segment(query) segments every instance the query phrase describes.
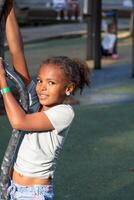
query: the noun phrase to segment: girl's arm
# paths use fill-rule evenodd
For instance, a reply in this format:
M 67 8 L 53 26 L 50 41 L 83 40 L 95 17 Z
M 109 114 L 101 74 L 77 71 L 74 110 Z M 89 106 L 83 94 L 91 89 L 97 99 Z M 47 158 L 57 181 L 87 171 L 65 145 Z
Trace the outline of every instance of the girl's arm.
M 31 114 L 26 114 L 22 108 L 20 106 L 10 91 L 7 92 L 3 94 L 3 98 L 4 104 L 8 118 L 12 127 L 19 130 L 28 131 L 39 131 L 52 130 L 53 128 L 53 127 L 50 121 L 47 116 L 43 112 L 39 112 Z M 3 68 L 2 62 L 2 58 L 0 58 L 0 87 L 1 89 L 9 87 L 8 86 L 6 79 L 5 72 Z
M 17 21 L 15 11 L 13 4 L 13 0 L 7 0 L 6 5 L 5 19 L 5 23 L 6 35 L 9 47 L 10 52 L 11 54 L 13 65 L 15 70 L 20 76 L 23 80 L 26 85 L 30 83 L 30 77 L 28 71 L 24 54 L 23 44 L 21 35 Z

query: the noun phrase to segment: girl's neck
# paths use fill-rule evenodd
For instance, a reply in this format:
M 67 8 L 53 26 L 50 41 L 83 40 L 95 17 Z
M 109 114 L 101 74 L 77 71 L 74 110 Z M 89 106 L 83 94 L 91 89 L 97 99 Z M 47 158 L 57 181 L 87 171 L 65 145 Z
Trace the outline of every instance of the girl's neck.
M 44 106 L 41 105 L 39 111 L 40 112 L 45 111 L 57 105 L 60 105 L 58 104 L 48 107 Z M 65 104 L 63 103 L 65 102 L 61 103 L 61 104 Z

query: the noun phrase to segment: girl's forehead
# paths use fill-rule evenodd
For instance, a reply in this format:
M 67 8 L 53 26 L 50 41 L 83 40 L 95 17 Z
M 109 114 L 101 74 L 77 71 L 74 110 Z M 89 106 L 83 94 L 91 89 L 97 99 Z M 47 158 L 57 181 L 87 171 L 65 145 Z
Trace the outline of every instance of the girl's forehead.
M 52 71 L 57 70 L 62 71 L 61 66 L 60 66 L 53 64 L 45 64 L 41 65 L 41 67 L 39 69 L 39 71 L 48 70 L 48 71 Z
M 65 79 L 65 75 L 63 69 L 59 66 L 54 65 L 50 64 L 52 65 L 48 64 L 45 64 L 41 66 L 38 72 L 38 76 L 45 77 L 43 76 L 47 77 L 46 76 L 51 78 L 53 77 L 57 78 L 55 77 Z

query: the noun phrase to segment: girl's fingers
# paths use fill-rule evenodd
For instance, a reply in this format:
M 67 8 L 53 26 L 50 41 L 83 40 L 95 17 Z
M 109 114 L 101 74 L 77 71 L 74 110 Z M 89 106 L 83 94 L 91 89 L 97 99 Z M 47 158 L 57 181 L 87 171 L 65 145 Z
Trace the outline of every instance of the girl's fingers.
M 3 59 L 4 58 L 0 57 L 0 76 L 3 75 L 5 75 L 5 71 L 3 67 Z
M 2 64 L 3 59 L 4 58 L 0 57 L 0 67 L 3 68 L 3 62 Z
M 0 57 L 0 67 L 2 64 L 2 57 Z

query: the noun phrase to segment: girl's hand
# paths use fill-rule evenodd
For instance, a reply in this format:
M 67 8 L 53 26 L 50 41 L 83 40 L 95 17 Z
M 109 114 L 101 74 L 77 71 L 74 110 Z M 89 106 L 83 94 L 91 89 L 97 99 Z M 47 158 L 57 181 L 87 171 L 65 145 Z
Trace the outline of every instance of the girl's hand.
M 0 57 L 0 77 L 6 76 L 6 73 L 3 66 L 3 59 L 4 58 Z

